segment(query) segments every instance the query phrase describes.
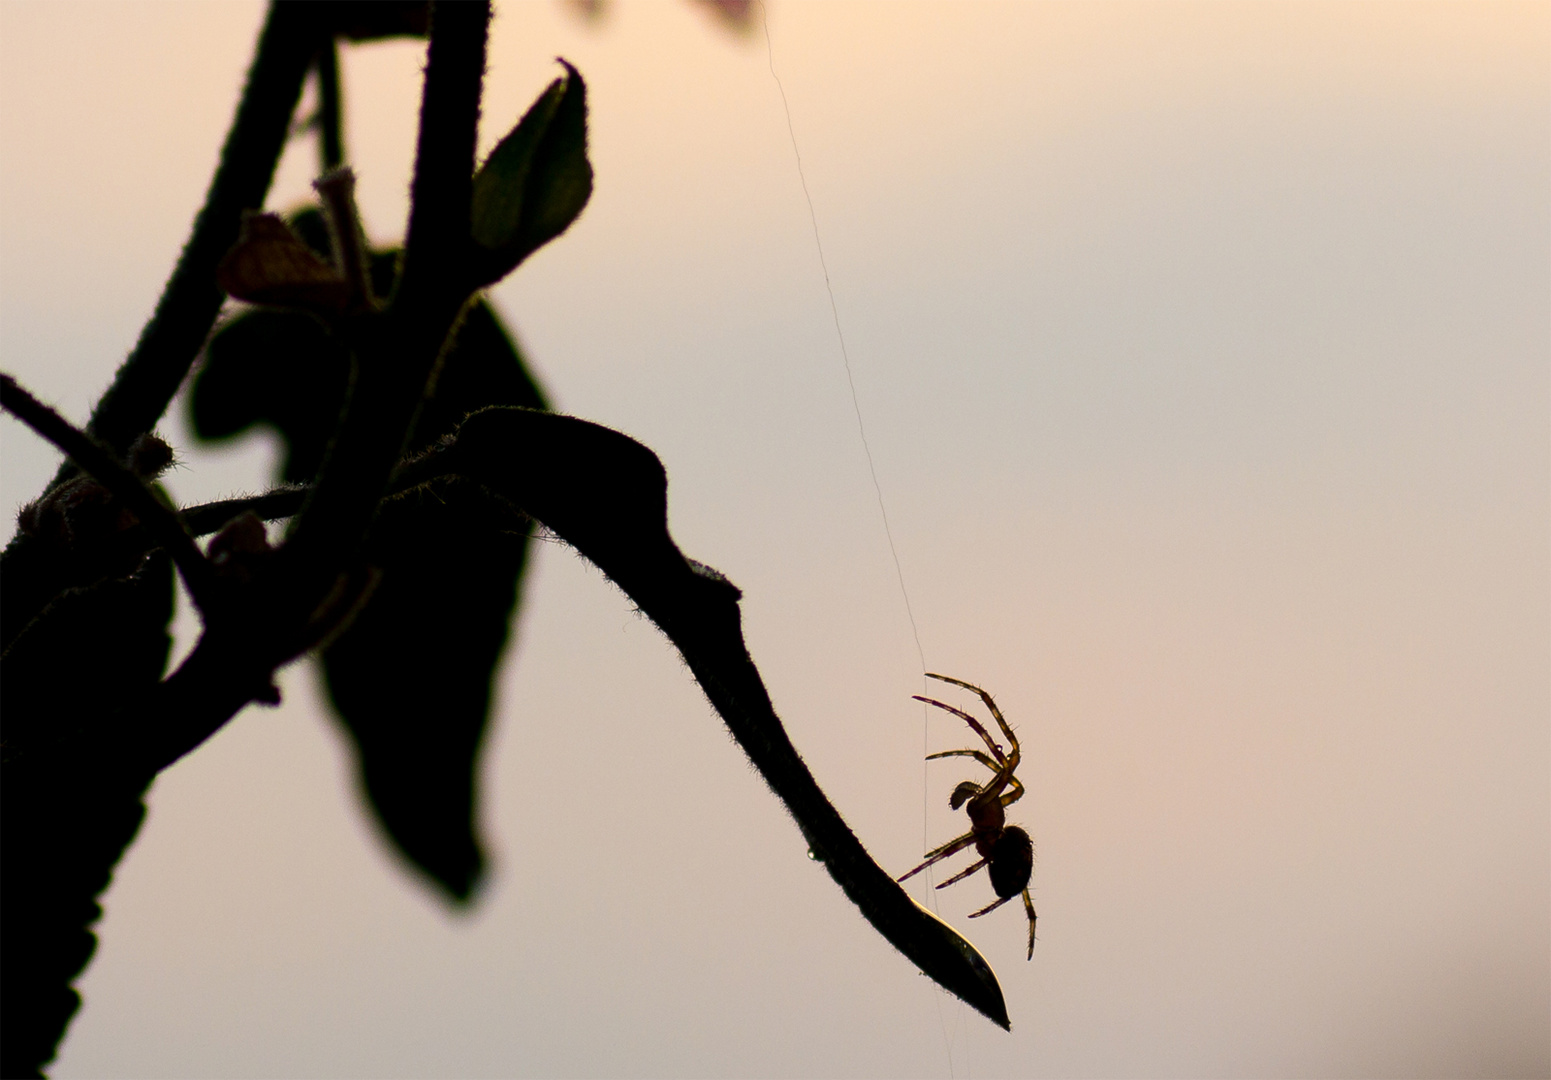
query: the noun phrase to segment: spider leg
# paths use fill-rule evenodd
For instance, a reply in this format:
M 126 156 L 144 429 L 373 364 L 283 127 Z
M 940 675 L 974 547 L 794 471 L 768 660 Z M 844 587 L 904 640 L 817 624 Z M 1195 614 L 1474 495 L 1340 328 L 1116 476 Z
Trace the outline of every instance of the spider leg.
M 946 843 L 927 853 L 925 861 L 895 880 L 903 882 L 933 864 L 952 855 L 975 842 L 975 837 L 973 831 Z
M 1003 806 L 1007 806 L 1021 798 L 1025 792 L 1024 785 L 1012 775 L 1009 773 L 1006 778 L 1008 783 L 1013 787 L 1013 790 L 1001 796 L 1000 800 Z
M 976 918 L 987 914 L 995 910 L 1013 898 L 1012 896 L 1007 896 L 998 899 L 989 905 L 977 911 L 970 914 L 968 918 Z
M 1019 748 L 1018 740 L 991 695 L 983 689 L 973 684 L 955 678 L 933 673 L 925 673 L 927 677 L 946 682 L 974 692 L 979 696 L 997 721 L 1010 743 L 1014 757 L 1016 756 Z
M 970 749 L 962 749 L 935 753 L 928 755 L 925 760 L 931 760 L 959 756 L 969 756 L 984 764 L 994 772 L 1000 772 L 1002 767 L 1000 763 L 994 761 L 987 755 L 981 751 Z
M 987 864 L 988 859 L 982 858 L 959 873 L 936 885 L 936 889 L 942 889 L 968 877 L 982 868 Z
M 963 720 L 981 737 L 998 762 L 1006 761 L 1006 757 L 1000 745 L 996 743 L 989 733 L 979 721 L 971 715 L 955 707 L 931 698 L 920 695 L 913 695 L 913 699 L 933 705 L 951 713 Z
M 1027 889 L 1024 889 L 1022 895 L 1029 922 L 1029 939 L 1027 959 L 1031 960 L 1035 942 L 1035 927 L 1037 919 L 1036 913 Z

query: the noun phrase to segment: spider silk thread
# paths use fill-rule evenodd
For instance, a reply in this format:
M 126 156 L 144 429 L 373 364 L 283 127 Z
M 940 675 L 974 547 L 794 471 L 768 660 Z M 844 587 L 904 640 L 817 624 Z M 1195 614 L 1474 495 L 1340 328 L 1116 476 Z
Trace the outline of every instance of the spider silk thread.
M 911 628 L 921 672 L 927 668 L 922 644 L 888 516 L 884 498 L 866 431 L 855 382 L 825 255 L 813 200 L 807 182 L 788 98 L 773 60 L 773 46 L 765 2 L 758 1 L 767 53 L 767 64 L 780 96 L 797 171 L 808 212 L 817 254 L 825 285 L 858 431 L 905 610 Z M 929 813 L 926 795 L 927 788 L 926 755 L 928 751 L 928 707 L 922 702 L 922 771 L 923 851 L 929 844 Z M 942 1010 L 941 1000 L 944 992 L 934 986 L 933 999 L 943 1037 L 951 1078 L 954 1074 L 952 1042 Z M 922 875 L 926 902 L 934 910 L 938 909 L 932 884 L 932 870 L 929 866 Z M 962 1003 L 959 1017 L 962 1028 L 963 1012 Z M 923 691 L 927 687 L 923 673 Z
M 769 69 L 780 93 L 799 178 L 809 213 L 817 253 L 825 284 L 859 434 L 903 601 L 912 632 L 922 672 L 926 667 L 924 652 L 888 517 L 881 487 L 867 437 L 851 365 L 822 244 L 813 201 L 806 180 L 787 97 L 773 61 L 773 49 L 764 4 L 760 3 Z

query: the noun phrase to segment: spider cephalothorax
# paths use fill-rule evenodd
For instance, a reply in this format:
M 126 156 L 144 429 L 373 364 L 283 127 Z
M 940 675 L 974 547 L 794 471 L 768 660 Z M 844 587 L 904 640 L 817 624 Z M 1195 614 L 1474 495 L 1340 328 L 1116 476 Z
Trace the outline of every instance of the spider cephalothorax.
M 928 852 L 925 861 L 899 878 L 900 882 L 973 844 L 981 859 L 936 886 L 940 889 L 958 882 L 985 867 L 998 899 L 968 917 L 975 918 L 991 912 L 1021 893 L 1029 921 L 1028 958 L 1032 958 L 1037 917 L 1028 889 L 1033 867 L 1033 844 L 1026 830 L 1005 824 L 1005 808 L 1023 795 L 1024 787 L 1014 774 L 1021 758 L 1017 738 L 989 693 L 970 683 L 939 674 L 927 673 L 927 677 L 953 684 L 978 694 L 1010 743 L 1006 752 L 979 721 L 964 711 L 931 698 L 915 695 L 915 699 L 942 709 L 964 720 L 986 745 L 991 754 L 975 749 L 952 750 L 928 755 L 927 760 L 960 756 L 972 757 L 993 771 L 993 776 L 984 786 L 968 780 L 957 785 L 949 799 L 951 809 L 965 808 L 971 823 L 971 831 Z

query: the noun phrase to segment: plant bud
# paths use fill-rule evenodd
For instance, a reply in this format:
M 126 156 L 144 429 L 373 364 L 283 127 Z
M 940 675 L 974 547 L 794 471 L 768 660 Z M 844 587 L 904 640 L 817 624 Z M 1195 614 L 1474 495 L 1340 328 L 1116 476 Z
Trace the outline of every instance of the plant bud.
M 127 457 L 127 463 L 130 470 L 143 480 L 150 481 L 157 477 L 175 462 L 174 453 L 170 445 L 153 433 L 141 434 L 131 445 Z
M 209 560 L 219 574 L 243 583 L 251 581 L 260 565 L 272 552 L 264 522 L 250 511 L 246 511 L 226 524 L 210 541 L 207 553 Z

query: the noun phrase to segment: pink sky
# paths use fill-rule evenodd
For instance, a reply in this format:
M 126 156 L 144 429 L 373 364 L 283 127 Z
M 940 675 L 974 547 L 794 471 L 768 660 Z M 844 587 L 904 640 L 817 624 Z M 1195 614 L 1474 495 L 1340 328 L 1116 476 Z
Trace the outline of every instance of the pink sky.
M 286 674 L 284 709 L 249 712 L 156 784 L 148 826 L 120 870 L 57 1075 L 1108 1075 L 1533 1076 L 1551 1069 L 1551 5 L 1542 4 L 802 4 L 773 0 L 770 22 L 884 495 L 929 666 L 988 686 L 1020 729 L 1029 794 L 1013 816 L 1035 836 L 1040 946 L 1025 964 L 1021 913 L 965 921 L 990 895 L 983 878 L 936 894 L 941 913 L 974 940 L 1000 974 L 1015 1029 L 1006 1035 L 938 993 L 870 930 L 823 873 L 660 635 L 596 572 L 558 544 L 542 548 L 505 674 L 484 780 L 495 877 L 472 915 L 451 917 L 393 862 L 355 805 L 349 762 L 304 663 Z M 550 3 L 502 7 L 492 38 L 484 145 L 504 132 L 567 56 L 590 84 L 597 195 L 577 226 L 495 291 L 559 407 L 641 438 L 667 464 L 675 536 L 742 586 L 748 641 L 793 739 L 864 844 L 899 873 L 962 825 L 944 803 L 963 765 L 922 762 L 921 675 L 861 448 L 786 127 L 761 38 L 734 39 L 689 4 L 619 4 L 592 27 Z M 258 5 L 7 3 L 0 4 L 0 338 L 6 369 L 79 420 L 135 338 L 198 207 L 263 11 Z M 353 49 L 345 61 L 349 145 L 376 240 L 402 229 L 421 50 L 404 42 Z M 188 501 L 265 485 L 272 451 L 261 439 L 220 454 L 189 447 L 179 413 L 165 425 L 186 462 L 171 487 Z M 8 418 L 0 423 L 7 505 L 31 498 L 55 459 Z M 315 154 L 298 139 L 270 202 L 284 209 L 306 194 Z M 929 748 L 962 746 L 963 730 L 931 716 Z

